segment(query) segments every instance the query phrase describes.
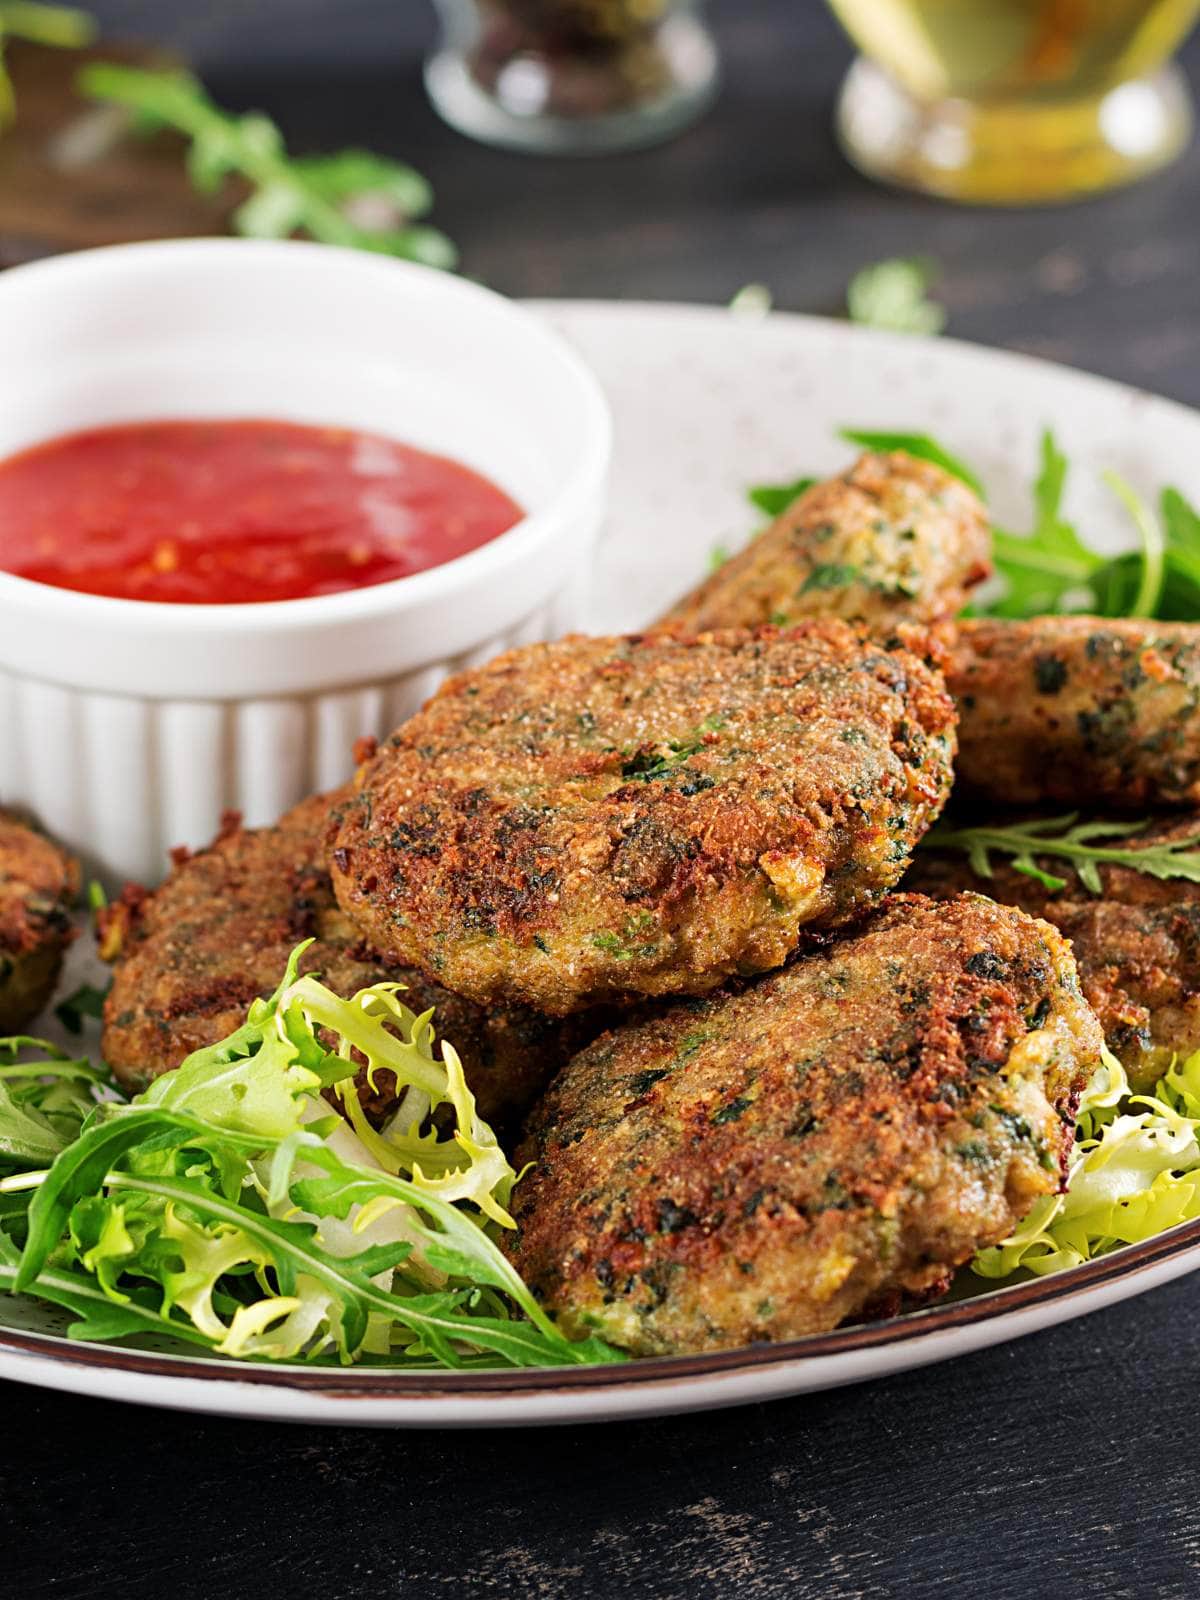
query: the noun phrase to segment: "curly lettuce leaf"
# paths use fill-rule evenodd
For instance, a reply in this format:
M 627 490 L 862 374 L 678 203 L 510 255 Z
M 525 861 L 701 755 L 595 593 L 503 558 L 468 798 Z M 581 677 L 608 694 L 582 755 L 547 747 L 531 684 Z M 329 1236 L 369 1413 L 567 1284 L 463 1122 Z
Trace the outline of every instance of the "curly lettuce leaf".
M 394 1174 L 407 1170 L 423 1189 L 452 1201 L 470 1201 L 495 1222 L 511 1227 L 506 1208 L 515 1174 L 489 1126 L 479 1117 L 456 1050 L 443 1040 L 441 1061 L 435 1059 L 432 1009 L 417 1017 L 398 997 L 403 985 L 382 983 L 361 994 L 349 1007 L 313 979 L 302 979 L 287 990 L 286 1001 L 302 1009 L 311 1026 L 337 1030 L 340 1036 L 337 1054 L 353 1070 L 352 1051 L 365 1058 L 367 1082 L 376 1088 L 380 1071 L 390 1071 L 409 1091 L 387 1129 L 378 1134 L 370 1128 L 352 1086 L 339 1085 L 342 1107 L 357 1136 L 383 1170 Z M 452 1139 L 442 1139 L 433 1128 L 423 1135 L 420 1126 L 430 1111 L 444 1104 L 455 1112 Z
M 132 1103 L 138 1110 L 151 1107 L 199 1119 L 222 1131 L 284 1139 L 299 1128 L 306 1098 L 311 1099 L 325 1085 L 356 1070 L 347 1059 L 328 1072 L 331 1055 L 292 1012 L 284 997 L 297 983 L 298 963 L 312 941 L 307 941 L 294 949 L 280 985 L 270 999 L 253 1001 L 245 1024 L 220 1042 L 193 1052 L 177 1069 L 158 1078 Z
M 73 1313 L 75 1320 L 67 1326 L 68 1336 L 75 1339 L 102 1341 L 141 1335 L 157 1335 L 201 1346 L 211 1346 L 201 1333 L 175 1319 L 170 1319 L 140 1298 L 131 1298 L 123 1302 L 114 1302 L 97 1280 L 85 1271 L 56 1266 L 46 1269 L 38 1280 L 38 1297 Z M 14 1291 L 20 1253 L 7 1234 L 0 1230 L 0 1290 Z
M 1143 1241 L 1179 1223 L 1200 1216 L 1200 1055 L 1199 1051 L 1167 1072 L 1152 1096 L 1131 1096 L 1123 1070 L 1109 1054 L 1080 1107 L 1077 1146 L 1064 1193 L 1039 1199 L 1012 1235 L 975 1256 L 971 1269 L 982 1278 L 1001 1279 L 1020 1271 L 1043 1275 L 1069 1268 L 1125 1244 Z
M 247 1359 L 382 1360 L 409 1365 L 558 1365 L 622 1359 L 598 1339 L 570 1342 L 543 1311 L 495 1243 L 493 1230 L 513 1226 L 507 1207 L 515 1176 L 489 1125 L 480 1118 L 453 1046 L 436 1044 L 431 1012 L 418 1016 L 402 1003 L 397 984 L 379 984 L 343 1000 L 310 975 L 299 977 L 300 946 L 274 995 L 253 1005 L 246 1022 L 224 1041 L 195 1053 L 130 1103 L 93 1105 L 69 1141 L 52 1151 L 46 1140 L 24 1152 L 42 1165 L 0 1181 L 0 1199 L 25 1207 L 12 1226 L 25 1242 L 18 1261 L 10 1243 L 0 1283 L 76 1309 L 87 1338 L 174 1330 L 219 1354 Z M 350 1080 L 362 1072 L 374 1086 L 384 1072 L 394 1077 L 399 1109 L 382 1130 L 370 1127 Z M 340 1095 L 342 1115 L 333 1110 L 326 1091 Z

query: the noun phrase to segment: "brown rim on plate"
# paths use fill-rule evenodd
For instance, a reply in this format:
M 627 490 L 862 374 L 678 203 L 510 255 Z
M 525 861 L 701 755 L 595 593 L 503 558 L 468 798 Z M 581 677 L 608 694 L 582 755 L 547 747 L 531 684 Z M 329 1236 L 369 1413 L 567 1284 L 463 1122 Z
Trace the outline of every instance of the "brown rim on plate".
M 1056 1275 L 1032 1279 L 966 1299 L 801 1339 L 691 1355 L 633 1359 L 625 1363 L 564 1368 L 492 1369 L 481 1371 L 418 1371 L 380 1366 L 337 1368 L 176 1357 L 119 1345 L 109 1345 L 0 1328 L 0 1354 L 47 1359 L 78 1368 L 128 1371 L 151 1377 L 229 1381 L 293 1390 L 340 1399 L 377 1399 L 475 1397 L 602 1389 L 715 1376 L 887 1347 L 924 1334 L 962 1329 L 992 1320 L 1008 1312 L 1060 1301 L 1146 1270 L 1191 1251 L 1200 1241 L 1200 1219 L 1194 1219 L 1138 1244 L 1126 1246 Z

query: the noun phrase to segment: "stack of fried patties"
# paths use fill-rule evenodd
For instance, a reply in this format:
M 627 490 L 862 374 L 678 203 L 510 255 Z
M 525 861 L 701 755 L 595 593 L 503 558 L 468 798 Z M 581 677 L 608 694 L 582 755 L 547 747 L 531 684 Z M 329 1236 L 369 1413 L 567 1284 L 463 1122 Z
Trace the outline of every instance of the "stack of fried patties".
M 964 663 L 960 636 L 943 626 L 990 567 L 987 521 L 972 492 L 936 467 L 903 455 L 871 456 L 811 491 L 647 635 L 532 645 L 458 677 L 366 760 L 350 790 L 304 804 L 271 830 L 231 829 L 149 896 L 130 890 L 110 917 L 105 940 L 118 968 L 106 1013 L 105 1055 L 126 1082 L 141 1084 L 237 1024 L 251 999 L 274 988 L 292 946 L 315 936 L 307 964 L 343 993 L 382 977 L 403 978 L 462 1055 L 482 1113 L 522 1140 L 511 1258 L 568 1330 L 595 1330 L 635 1353 L 694 1351 L 811 1333 L 944 1291 L 957 1266 L 1008 1232 L 1036 1198 L 1059 1188 L 1074 1137 L 1073 1108 L 1100 1055 L 1101 1035 L 1065 939 L 1047 922 L 971 893 L 938 901 L 894 890 L 950 793 L 958 718 L 942 669 L 948 648 L 976 748 L 975 780 L 1002 765 L 1017 689 Z
M 1195 623 L 1053 615 L 1017 622 L 982 619 L 962 622 L 952 633 L 945 675 L 961 713 L 955 801 L 974 823 L 1077 812 L 1100 825 L 1116 821 L 1133 830 L 1127 836 L 1094 840 L 1136 852 L 1200 837 L 1200 628 Z M 1034 863 L 1063 888 L 1051 889 L 1030 874 L 997 863 L 989 879 L 975 877 L 963 856 L 922 851 L 905 885 L 940 898 L 971 887 L 1055 924 L 1071 943 L 1085 994 L 1136 1090 L 1149 1091 L 1172 1062 L 1200 1049 L 1200 884 L 1181 878 L 1162 879 L 1124 864 L 1099 865 L 1089 885 L 1060 855 Z

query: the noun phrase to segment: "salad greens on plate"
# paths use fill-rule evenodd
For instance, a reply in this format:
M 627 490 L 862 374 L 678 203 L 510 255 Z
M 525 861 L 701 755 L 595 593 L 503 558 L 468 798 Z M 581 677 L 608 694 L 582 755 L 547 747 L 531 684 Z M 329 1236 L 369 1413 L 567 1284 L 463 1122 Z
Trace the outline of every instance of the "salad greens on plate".
M 1120 1063 L 1109 1052 L 1080 1105 L 1076 1152 L 1064 1193 L 1038 1200 L 1012 1236 L 976 1254 L 972 1274 L 990 1280 L 1060 1271 L 1125 1244 L 1139 1242 L 1200 1214 L 1200 1052 L 1172 1065 L 1151 1095 L 1132 1095 Z M 1094 550 L 1062 508 L 1070 463 L 1048 428 L 1041 437 L 1039 469 L 1032 488 L 1032 526 L 1025 535 L 993 529 L 998 586 L 976 613 L 1017 619 L 1075 611 L 1103 616 L 1195 621 L 1200 615 L 1200 513 L 1177 488 L 1165 487 L 1154 512 L 1119 476 L 1107 474 L 1105 479 L 1132 522 L 1138 547 L 1114 556 Z M 1086 890 L 1101 894 L 1100 865 L 1117 863 L 1161 879 L 1200 881 L 1200 834 L 1137 847 L 1147 820 L 1086 820 L 1071 816 L 972 826 L 939 825 L 924 842 L 929 848 L 963 850 L 981 879 L 991 877 L 993 851 L 1054 892 L 1068 882 L 1045 869 L 1047 856 L 1068 861 Z M 978 473 L 928 434 L 846 429 L 842 437 L 866 450 L 900 450 L 940 466 L 987 499 Z M 802 475 L 786 483 L 753 486 L 747 493 L 753 506 L 776 518 L 816 480 Z
M 298 978 L 299 946 L 274 996 L 251 1007 L 246 1023 L 222 1042 L 197 1051 L 131 1101 L 119 1098 L 102 1072 L 34 1038 L 12 1038 L 0 1044 L 0 1286 L 37 1297 L 71 1312 L 70 1335 L 94 1340 L 149 1335 L 181 1340 L 219 1355 L 276 1360 L 372 1361 L 412 1367 L 555 1366 L 620 1360 L 620 1355 L 597 1338 L 571 1342 L 543 1311 L 497 1245 L 516 1174 L 476 1107 L 452 1044 L 442 1040 L 438 1056 L 430 1012 L 417 1017 L 403 1003 L 397 983 L 379 983 L 344 1001 L 310 975 Z M 372 1084 L 391 1073 L 401 1094 L 399 1108 L 382 1131 L 366 1122 L 353 1081 L 362 1070 Z
M 975 1275 L 1000 1280 L 1020 1270 L 1041 1276 L 1071 1267 L 1125 1244 L 1137 1243 L 1200 1214 L 1200 1051 L 1170 1068 L 1151 1095 L 1132 1095 L 1122 1066 L 1106 1051 L 1104 1063 L 1079 1105 L 1075 1153 L 1064 1192 L 1037 1200 L 1019 1227 L 1007 1239 L 978 1253 L 971 1267 Z

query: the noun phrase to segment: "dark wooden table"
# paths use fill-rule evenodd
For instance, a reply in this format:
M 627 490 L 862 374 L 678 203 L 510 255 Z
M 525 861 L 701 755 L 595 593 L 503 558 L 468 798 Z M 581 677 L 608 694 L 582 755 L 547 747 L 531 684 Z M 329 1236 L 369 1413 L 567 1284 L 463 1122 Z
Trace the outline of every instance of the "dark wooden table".
M 292 1429 L 156 1414 L 5 1386 L 0 1478 L 5 1594 L 85 1600 L 128 1596 L 332 1600 L 400 1594 L 515 1597 L 842 1600 L 863 1597 L 1200 1596 L 1200 1527 L 1194 1389 L 1200 1366 L 1200 1281 L 1185 1283 L 1006 1348 L 864 1388 L 765 1407 L 647 1424 L 509 1434 L 383 1434 Z M 815 0 L 723 0 L 714 7 L 728 74 L 723 101 L 703 125 L 662 150 L 584 164 L 531 161 L 478 149 L 440 127 L 422 98 L 418 66 L 433 20 L 414 0 L 256 0 L 256 4 L 107 0 L 92 7 L 108 24 L 185 50 L 226 100 L 268 108 L 300 147 L 360 142 L 406 155 L 435 179 L 439 222 L 462 244 L 465 269 L 508 293 L 725 300 L 746 281 L 767 282 L 781 307 L 835 312 L 853 269 L 885 254 L 927 251 L 941 260 L 953 334 L 1050 355 L 1200 404 L 1200 148 L 1162 177 L 1100 203 L 1031 212 L 963 211 L 874 189 L 842 165 L 829 135 L 831 100 L 849 51 Z M 1186 56 L 1200 78 L 1200 46 Z

